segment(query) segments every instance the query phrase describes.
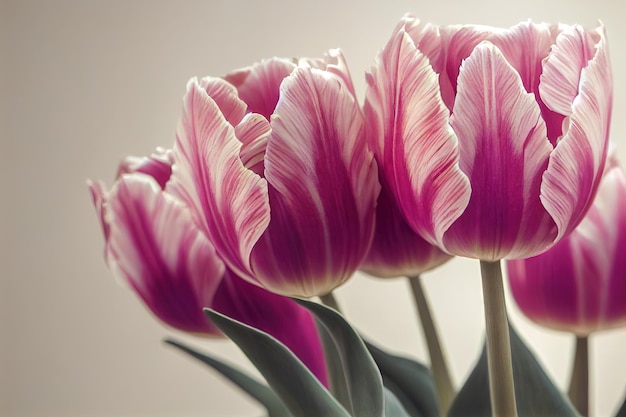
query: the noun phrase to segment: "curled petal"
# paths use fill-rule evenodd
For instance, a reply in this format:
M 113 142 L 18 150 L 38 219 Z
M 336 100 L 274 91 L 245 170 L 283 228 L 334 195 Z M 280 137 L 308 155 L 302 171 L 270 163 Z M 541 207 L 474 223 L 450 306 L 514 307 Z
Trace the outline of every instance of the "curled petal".
M 227 121 L 216 103 L 193 78 L 189 83 L 182 114 L 177 130 L 172 178 L 166 189 L 191 206 L 194 219 L 207 234 L 221 257 L 239 275 L 251 279 L 250 252 L 269 222 L 269 209 L 266 181 L 245 167 L 240 158 L 242 144 L 235 135 L 235 130 Z M 257 123 L 257 119 L 249 118 L 241 122 Z M 221 79 L 214 79 L 218 83 L 227 83 Z
M 540 87 L 541 96 L 543 100 L 550 109 L 566 116 L 571 116 L 574 99 L 578 94 L 581 74 L 582 69 L 586 67 L 589 61 L 593 58 L 595 51 L 595 42 L 591 33 L 576 25 L 567 28 L 558 35 L 548 58 L 544 64 Z
M 286 345 L 308 368 L 324 385 L 327 381 L 326 366 L 324 355 L 314 319 L 310 313 L 291 299 L 271 293 L 263 289 L 249 283 L 227 271 L 226 275 L 216 292 L 213 305 L 215 310 L 244 323 L 268 333 Z
M 239 98 L 237 89 L 228 83 L 222 82 L 221 79 L 213 77 L 203 77 L 197 84 L 201 89 L 205 90 L 206 94 L 216 103 L 225 119 L 233 126 L 239 124 L 246 112 L 246 104 Z
M 467 209 L 446 233 L 443 246 L 449 253 L 492 261 L 508 257 L 526 257 L 545 250 L 556 234 L 553 223 L 543 207 L 539 198 L 541 175 L 545 171 L 552 148 L 546 137 L 546 128 L 533 94 L 526 92 L 519 76 L 493 44 L 485 42 L 479 45 L 461 67 L 458 83 L 458 92 L 451 120 L 451 124 L 458 137 L 460 152 L 460 167 L 470 180 L 472 188 L 472 195 Z
M 323 59 L 312 59 L 304 58 L 300 60 L 300 65 L 304 64 L 326 71 L 331 74 L 333 74 L 342 80 L 349 92 L 356 98 L 354 87 L 348 66 L 345 58 L 341 49 L 332 49 L 325 53 Z
M 366 96 L 365 110 L 369 143 L 377 156 L 377 160 L 409 225 L 431 243 L 437 244 L 442 241 L 444 232 L 463 212 L 469 200 L 470 190 L 468 179 L 458 168 L 458 145 L 456 137 L 449 124 L 449 114 L 440 96 L 437 75 L 432 69 L 427 58 L 417 49 L 409 36 L 401 31 L 396 34 L 378 57 L 377 64 L 367 76 L 368 88 Z
M 121 178 L 112 189 L 107 199 L 107 219 L 110 229 L 108 243 L 109 253 L 108 262 L 111 269 L 131 286 L 155 315 L 170 326 L 188 332 L 210 334 L 221 334 L 203 314 L 202 308 L 211 304 L 215 291 L 225 272 L 224 266 L 217 256 L 213 247 L 192 221 L 186 207 L 161 191 L 157 183 L 150 177 L 143 175 L 126 175 Z
M 375 201 L 379 188 L 375 165 L 364 141 L 363 118 L 357 103 L 344 84 L 334 76 L 314 68 L 302 66 L 298 68 L 284 82 L 281 89 L 281 98 L 272 121 L 272 132 L 266 150 L 265 173 L 269 186 L 271 220 L 267 230 L 252 252 L 253 268 L 266 288 L 278 293 L 302 297 L 324 294 L 344 282 L 358 266 L 372 239 Z
M 106 199 L 106 194 L 107 194 L 105 186 L 103 182 L 99 181 L 94 182 L 90 180 L 87 183 L 92 198 L 92 202 L 95 208 L 98 219 L 100 223 L 104 238 L 106 243 L 108 242 L 109 236 L 109 231 L 110 227 L 105 217 L 105 210 L 104 203 Z M 107 257 L 107 245 L 105 245 L 105 260 Z
M 120 178 L 122 175 L 130 173 L 142 173 L 151 176 L 159 185 L 163 190 L 171 175 L 171 169 L 173 162 L 172 150 L 158 147 L 150 157 L 141 157 L 129 156 L 123 159 L 119 166 L 116 178 Z
M 581 220 L 592 202 L 604 168 L 608 147 L 608 137 L 612 105 L 612 75 L 603 28 L 598 28 L 600 39 L 596 46 L 594 57 L 581 72 L 578 95 L 574 98 L 566 132 L 553 151 L 547 170 L 544 174 L 541 189 L 541 198 L 544 205 L 556 223 L 558 230 L 557 240 L 570 232 Z
M 237 70 L 226 75 L 224 79 L 236 87 L 240 98 L 247 104 L 247 112 L 262 114 L 268 121 L 274 111 L 279 99 L 280 86 L 284 78 L 288 76 L 296 67 L 295 63 L 291 60 L 276 58 L 267 59 L 253 65 L 253 66 Z

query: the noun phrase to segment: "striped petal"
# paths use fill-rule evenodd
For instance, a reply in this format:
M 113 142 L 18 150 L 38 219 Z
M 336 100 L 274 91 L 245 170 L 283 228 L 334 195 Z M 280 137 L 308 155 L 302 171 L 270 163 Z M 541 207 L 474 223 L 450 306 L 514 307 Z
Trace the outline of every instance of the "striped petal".
M 250 265 L 250 254 L 254 245 L 269 223 L 269 209 L 266 181 L 245 167 L 240 158 L 242 144 L 235 135 L 235 129 L 227 120 L 218 105 L 196 79 L 191 79 L 184 100 L 183 112 L 177 130 L 175 146 L 173 150 L 174 162 L 172 177 L 166 189 L 191 206 L 194 219 L 207 234 L 221 257 L 238 274 L 253 281 Z M 242 124 L 259 122 L 254 117 L 242 120 Z M 220 79 L 212 79 L 213 83 L 228 84 Z M 251 130 L 242 125 L 238 129 Z M 222 104 L 231 109 L 233 104 Z
M 323 384 L 327 384 L 326 367 L 324 355 L 314 319 L 308 311 L 289 298 L 274 294 L 249 283 L 227 271 L 225 277 L 216 292 L 213 304 L 215 310 L 244 323 L 268 333 L 286 345 L 311 371 Z
M 583 221 L 572 233 L 545 253 L 533 258 L 508 262 L 507 267 L 512 293 L 521 310 L 532 320 L 547 327 L 568 331 L 584 336 L 594 331 L 626 325 L 626 259 L 623 255 L 626 248 L 626 216 L 623 209 L 626 205 L 626 176 L 613 160 L 613 165 L 606 170 L 593 204 Z
M 345 58 L 341 49 L 332 49 L 324 54 L 324 58 L 316 59 L 304 58 L 300 60 L 300 64 L 305 64 L 325 71 L 336 76 L 341 79 L 352 95 L 356 98 L 356 94 L 348 66 Z
M 470 180 L 472 189 L 469 205 L 461 217 L 450 227 L 445 236 L 443 245 L 448 252 L 458 255 L 492 261 L 508 257 L 524 257 L 533 255 L 545 249 L 555 236 L 554 224 L 543 207 L 539 198 L 542 174 L 546 168 L 552 147 L 546 137 L 546 128 L 533 94 L 527 93 L 518 74 L 505 59 L 499 49 L 489 42 L 482 42 L 462 65 L 458 81 L 458 92 L 451 120 L 451 124 L 458 137 L 460 152 L 460 167 Z
M 155 179 L 161 188 L 164 189 L 171 176 L 171 169 L 173 162 L 172 151 L 164 148 L 158 147 L 150 157 L 143 157 L 129 156 L 123 159 L 119 166 L 116 178 L 120 178 L 124 174 L 139 172 L 148 175 Z
M 159 185 L 150 177 L 143 175 L 125 175 L 114 186 L 107 198 L 106 219 L 110 228 L 108 243 L 108 264 L 115 273 L 129 284 L 158 318 L 170 326 L 188 332 L 216 335 L 220 333 L 204 315 L 202 308 L 211 305 L 215 291 L 225 272 L 224 266 L 217 256 L 213 247 L 192 221 L 186 207 L 161 191 Z
M 571 115 L 567 121 L 564 135 L 555 148 L 544 176 L 541 191 L 542 202 L 553 218 L 558 228 L 558 240 L 576 227 L 591 204 L 602 174 L 608 147 L 608 136 L 612 106 L 612 76 L 604 30 L 601 26 L 598 30 L 599 40 L 595 48 L 595 54 L 587 66 L 581 69 L 577 96 L 572 100 Z M 541 80 L 540 88 L 542 92 L 550 90 L 551 76 Z M 564 99 L 549 95 L 544 98 L 550 106 Z M 568 64 L 578 67 L 582 61 L 574 59 Z M 569 41 L 565 34 L 561 38 L 562 43 Z
M 414 276 L 434 268 L 448 261 L 451 257 L 426 241 L 411 229 L 400 212 L 390 191 L 384 182 L 377 202 L 376 215 L 376 227 L 373 241 L 368 253 L 359 268 L 368 274 L 378 277 L 386 278 L 406 276 Z
M 375 200 L 379 189 L 373 157 L 366 149 L 363 133 L 363 119 L 358 104 L 343 82 L 333 75 L 311 67 L 300 66 L 284 81 L 281 90 L 281 98 L 271 123 L 272 131 L 267 147 L 265 161 L 265 175 L 269 185 L 269 197 L 271 208 L 271 221 L 265 233 L 252 252 L 253 269 L 265 287 L 276 293 L 304 297 L 326 293 L 347 280 L 358 266 L 372 238 Z
M 276 57 L 264 60 L 249 67 L 234 71 L 224 76 L 224 79 L 236 87 L 240 99 L 247 104 L 247 111 L 260 114 L 269 120 L 275 109 L 279 99 L 280 86 L 284 78 L 288 76 L 296 67 L 295 63 L 291 60 Z
M 470 191 L 468 179 L 458 168 L 458 145 L 456 137 L 449 125 L 449 114 L 439 93 L 438 77 L 429 64 L 428 59 L 420 52 L 407 34 L 400 30 L 378 56 L 377 64 L 367 76 L 368 89 L 366 95 L 365 111 L 367 124 L 368 140 L 377 157 L 378 162 L 400 208 L 410 226 L 432 244 L 438 244 L 442 241 L 444 232 L 461 214 L 469 201 Z

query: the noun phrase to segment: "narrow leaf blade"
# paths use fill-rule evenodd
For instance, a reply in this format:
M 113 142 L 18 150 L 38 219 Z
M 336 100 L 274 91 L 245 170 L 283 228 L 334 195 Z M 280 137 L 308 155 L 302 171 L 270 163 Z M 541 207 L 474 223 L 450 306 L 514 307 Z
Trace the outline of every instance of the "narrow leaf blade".
M 381 372 L 385 386 L 395 394 L 411 417 L 438 417 L 440 413 L 438 398 L 432 375 L 429 369 L 423 365 L 410 359 L 390 354 L 366 341 L 367 347 L 375 360 Z
M 517 406 L 519 417 L 549 416 L 562 417 L 580 417 L 568 399 L 552 382 L 539 363 L 512 326 L 509 327 L 510 335 Z M 458 417 L 471 415 L 478 417 L 482 416 L 491 417 L 491 409 L 489 391 L 489 382 L 486 349 L 484 348 L 475 367 L 453 402 L 448 414 L 449 417 Z
M 214 369 L 264 406 L 268 413 L 268 417 L 292 417 L 292 415 L 273 391 L 267 386 L 239 370 L 235 367 L 198 351 L 180 342 L 173 339 L 166 339 L 166 343 L 193 357 Z
M 384 417 L 385 405 L 382 378 L 374 360 L 359 335 L 337 311 L 317 303 L 300 300 L 295 300 L 309 310 L 327 330 L 327 334 L 322 331 L 321 333 L 327 359 L 333 366 L 329 366 L 329 376 L 334 389 L 333 393 L 342 405 L 351 412 L 352 416 Z
M 276 339 L 266 333 L 225 316 L 211 309 L 204 309 L 211 321 L 217 326 L 241 348 L 244 353 L 258 369 L 275 392 L 295 417 L 317 417 L 321 416 L 338 417 L 351 417 L 348 413 L 330 394 L 298 358 L 292 352 Z

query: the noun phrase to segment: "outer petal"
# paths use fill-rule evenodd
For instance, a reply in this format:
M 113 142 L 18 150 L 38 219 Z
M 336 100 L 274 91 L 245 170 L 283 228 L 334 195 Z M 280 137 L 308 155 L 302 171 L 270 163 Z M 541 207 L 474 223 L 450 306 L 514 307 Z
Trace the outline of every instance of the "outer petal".
M 300 60 L 300 64 L 305 64 L 328 72 L 335 75 L 344 82 L 345 85 L 349 92 L 356 98 L 356 94 L 348 66 L 345 58 L 341 49 L 332 49 L 325 53 L 323 59 L 312 59 L 304 58 Z
M 280 86 L 284 78 L 288 76 L 296 67 L 295 63 L 291 60 L 273 57 L 273 58 L 264 60 L 249 67 L 234 71 L 224 76 L 224 79 L 236 87 L 240 98 L 246 103 L 248 112 L 259 113 L 269 120 L 274 111 L 279 99 Z
M 202 308 L 211 304 L 216 289 L 223 276 L 225 269 L 210 243 L 193 223 L 185 207 L 161 191 L 157 183 L 150 177 L 143 175 L 122 176 L 107 198 L 106 220 L 110 227 L 108 243 L 109 253 L 108 262 L 111 269 L 120 277 L 127 281 L 155 315 L 165 323 L 183 331 L 216 335 L 220 333 L 204 315 Z
M 411 229 L 401 214 L 389 189 L 384 184 L 378 199 L 376 213 L 376 227 L 373 242 L 360 268 L 369 274 L 379 277 L 415 276 L 440 265 L 451 259 L 451 257 L 426 241 Z
M 409 225 L 433 245 L 440 243 L 447 228 L 461 215 L 469 200 L 470 192 L 468 179 L 458 167 L 458 152 L 456 136 L 449 125 L 449 113 L 441 99 L 437 77 L 430 66 L 426 57 L 419 51 L 406 33 L 400 31 L 390 41 L 379 56 L 376 65 L 367 76 L 368 87 L 365 105 L 368 139 L 398 204 Z
M 138 172 L 148 175 L 155 179 L 159 186 L 163 189 L 171 176 L 173 160 L 172 151 L 164 148 L 158 147 L 150 157 L 141 157 L 129 156 L 123 159 L 119 166 L 116 178 L 118 178 L 125 174 Z
M 497 47 L 485 41 L 477 47 L 461 68 L 458 83 L 458 91 L 451 121 L 460 143 L 460 167 L 471 180 L 472 194 L 467 209 L 445 234 L 443 247 L 450 253 L 492 261 L 508 257 L 522 257 L 531 256 L 546 249 L 555 237 L 556 231 L 553 223 L 540 202 L 539 193 L 542 173 L 546 168 L 552 147 L 546 138 L 546 129 L 533 94 L 526 92 L 518 74 L 506 61 Z
M 615 164 L 605 173 L 595 200 L 586 217 L 572 233 L 545 253 L 532 258 L 507 262 L 507 266 L 512 292 L 521 310 L 531 319 L 542 325 L 583 335 L 607 328 L 626 325 L 626 260 L 623 255 L 626 249 L 626 213 L 622 210 L 626 205 L 626 179 L 623 172 Z
M 581 72 L 578 93 L 572 104 L 572 111 L 564 137 L 560 140 L 550 158 L 548 168 L 543 177 L 541 188 L 541 197 L 544 205 L 553 218 L 558 228 L 558 240 L 575 228 L 582 219 L 592 201 L 602 174 L 607 153 L 612 104 L 612 75 L 603 28 L 598 29 L 600 38 L 597 44 L 594 57 Z M 577 65 L 581 62 L 574 61 L 570 65 Z M 552 102 L 546 97 L 547 103 Z M 541 82 L 548 82 L 549 78 Z
M 266 288 L 281 294 L 305 297 L 326 293 L 347 280 L 359 265 L 371 241 L 373 230 L 375 201 L 379 190 L 375 165 L 371 154 L 367 151 L 363 134 L 363 119 L 357 103 L 341 81 L 331 74 L 308 67 L 298 67 L 282 85 L 281 98 L 272 122 L 272 133 L 266 150 L 265 173 L 270 187 L 271 221 L 267 230 L 252 252 L 253 269 Z
M 236 138 L 234 128 L 228 123 L 217 104 L 193 78 L 189 83 L 182 114 L 177 131 L 176 143 L 173 151 L 175 163 L 171 180 L 166 189 L 184 201 L 192 208 L 193 217 L 210 238 L 220 256 L 237 274 L 252 280 L 249 258 L 252 248 L 269 223 L 269 208 L 266 182 L 255 173 L 245 168 L 240 158 L 242 143 Z M 219 79 L 212 79 L 216 83 L 227 83 Z
M 315 322 L 311 314 L 307 310 L 288 298 L 271 293 L 245 281 L 228 271 L 214 298 L 213 308 L 226 315 L 270 334 L 289 347 L 318 378 L 325 385 L 327 381 L 325 359 Z

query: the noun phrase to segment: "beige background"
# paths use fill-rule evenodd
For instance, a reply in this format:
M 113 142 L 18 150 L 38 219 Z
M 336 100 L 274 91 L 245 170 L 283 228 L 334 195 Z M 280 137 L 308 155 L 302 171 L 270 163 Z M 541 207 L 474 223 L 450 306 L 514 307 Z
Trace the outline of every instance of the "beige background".
M 157 324 L 132 294 L 115 281 L 102 260 L 102 239 L 84 182 L 88 178 L 112 179 L 120 156 L 149 153 L 156 145 L 170 146 L 187 78 L 196 75 L 218 75 L 269 56 L 316 56 L 335 46 L 344 49 L 361 95 L 364 91 L 362 75 L 386 40 L 397 21 L 407 10 L 436 23 L 475 23 L 508 26 L 522 20 L 593 24 L 600 18 L 608 27 L 615 77 L 614 135 L 622 161 L 626 161 L 626 84 L 626 40 L 625 9 L 618 0 L 570 1 L 523 0 L 514 2 L 441 0 L 383 1 L 137 1 L 1 0 L 0 108 L 2 136 L 1 256 L 0 303 L 0 415 L 9 417 L 42 416 L 261 416 L 262 410 L 214 374 L 163 346 L 160 340 L 171 332 Z M 480 349 L 482 334 L 482 309 L 477 262 L 456 260 L 426 277 L 427 288 L 441 325 L 456 383 L 462 382 Z M 392 349 L 426 361 L 425 347 L 416 325 L 405 281 L 378 281 L 359 275 L 337 293 L 354 325 Z M 596 416 L 610 415 L 626 389 L 625 329 L 600 334 L 592 340 L 593 393 Z M 558 384 L 566 385 L 573 338 L 531 325 L 512 308 L 512 317 Z M 215 355 L 241 361 L 241 353 L 229 341 L 193 341 Z

